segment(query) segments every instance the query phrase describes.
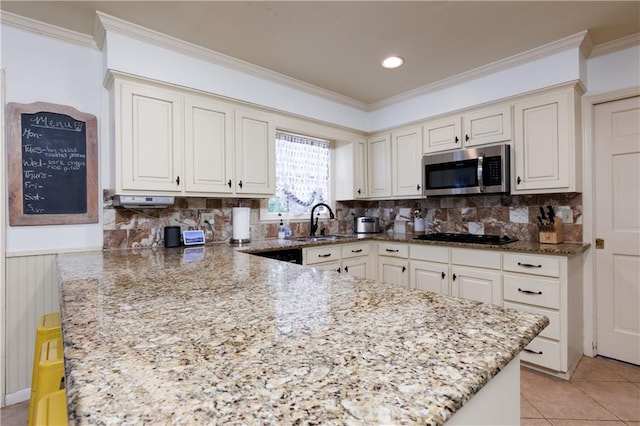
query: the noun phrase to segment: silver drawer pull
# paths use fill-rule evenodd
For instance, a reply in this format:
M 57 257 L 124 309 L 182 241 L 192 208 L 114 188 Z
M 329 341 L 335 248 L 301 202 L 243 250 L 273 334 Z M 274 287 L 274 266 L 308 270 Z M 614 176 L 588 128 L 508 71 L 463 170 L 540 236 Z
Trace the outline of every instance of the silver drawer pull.
M 518 291 L 522 293 L 528 294 L 532 294 L 541 295 L 542 293 L 542 291 L 537 291 L 524 290 L 520 288 L 518 288 Z
M 354 250 L 351 250 L 352 253 L 359 253 L 363 251 L 362 249 L 358 249 Z
M 318 254 L 318 257 L 324 258 L 329 257 L 331 256 L 330 252 L 329 254 Z
M 526 348 L 524 348 L 524 351 L 529 353 L 538 354 L 536 355 L 541 355 L 544 353 L 541 351 L 537 351 Z
M 389 248 L 385 249 L 386 252 L 389 252 L 396 253 L 400 251 L 397 249 L 393 250 L 395 249 L 387 249 Z
M 517 265 L 522 267 L 529 268 L 542 268 L 542 265 L 537 265 L 526 263 L 524 263 L 518 262 Z

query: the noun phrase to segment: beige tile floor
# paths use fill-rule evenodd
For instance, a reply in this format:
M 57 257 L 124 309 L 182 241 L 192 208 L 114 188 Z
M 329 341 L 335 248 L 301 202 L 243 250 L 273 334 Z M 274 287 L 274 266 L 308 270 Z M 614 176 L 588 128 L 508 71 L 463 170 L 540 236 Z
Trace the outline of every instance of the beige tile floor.
M 526 426 L 640 426 L 640 367 L 609 360 L 601 357 L 591 358 L 583 357 L 570 381 L 555 378 L 523 368 L 521 370 L 521 425 Z M 6 407 L 1 410 L 0 426 L 27 426 L 29 401 Z

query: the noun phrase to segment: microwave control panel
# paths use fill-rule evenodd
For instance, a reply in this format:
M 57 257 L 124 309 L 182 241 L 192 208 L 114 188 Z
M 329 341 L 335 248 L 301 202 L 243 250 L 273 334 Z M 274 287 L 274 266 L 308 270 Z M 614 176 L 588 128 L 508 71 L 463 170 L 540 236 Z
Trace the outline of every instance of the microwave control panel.
M 502 173 L 501 171 L 502 167 L 501 163 L 502 159 L 498 156 L 484 158 L 483 165 L 483 185 L 487 186 L 502 185 Z

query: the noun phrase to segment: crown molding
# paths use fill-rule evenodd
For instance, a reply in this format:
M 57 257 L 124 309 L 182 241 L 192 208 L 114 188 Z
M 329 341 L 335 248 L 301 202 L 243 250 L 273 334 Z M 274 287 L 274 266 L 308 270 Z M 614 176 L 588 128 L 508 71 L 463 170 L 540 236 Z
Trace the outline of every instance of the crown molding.
M 73 31 L 32 19 L 4 11 L 0 11 L 0 23 L 40 35 L 49 37 L 61 41 L 66 42 L 93 49 L 99 49 L 92 36 Z
M 640 33 L 636 33 L 625 37 L 605 43 L 599 44 L 594 47 L 590 57 L 591 58 L 604 55 L 640 45 Z
M 250 63 L 176 38 L 123 20 L 97 11 L 97 21 L 94 27 L 94 35 L 99 46 L 103 45 L 106 32 L 113 32 L 173 51 L 247 74 L 276 83 L 342 104 L 366 111 L 369 106 L 365 103 L 287 76 Z
M 441 89 L 459 84 L 504 70 L 574 48 L 581 46 L 587 34 L 586 30 L 570 36 L 494 62 L 414 89 L 399 94 L 369 105 L 369 110 L 376 110 L 412 98 L 434 92 Z

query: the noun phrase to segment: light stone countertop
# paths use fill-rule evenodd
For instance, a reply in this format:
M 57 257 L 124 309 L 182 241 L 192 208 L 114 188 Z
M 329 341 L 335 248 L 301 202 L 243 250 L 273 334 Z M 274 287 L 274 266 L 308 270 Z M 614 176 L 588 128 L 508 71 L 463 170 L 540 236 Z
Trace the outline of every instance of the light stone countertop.
M 67 392 L 71 424 L 329 424 L 442 424 L 518 354 L 549 322 L 546 317 L 368 280 L 249 255 L 224 243 L 205 246 L 202 260 L 190 260 L 182 248 L 156 250 L 73 253 L 58 255 Z

